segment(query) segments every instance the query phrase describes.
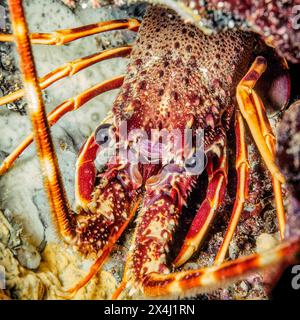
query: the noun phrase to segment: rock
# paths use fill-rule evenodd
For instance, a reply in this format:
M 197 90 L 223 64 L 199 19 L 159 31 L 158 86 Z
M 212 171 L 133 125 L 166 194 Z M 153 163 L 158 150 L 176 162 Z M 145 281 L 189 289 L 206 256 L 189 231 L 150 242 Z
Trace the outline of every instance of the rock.
M 28 245 L 25 247 L 22 246 L 16 250 L 16 254 L 19 261 L 21 265 L 29 269 L 36 269 L 39 267 L 41 259 L 41 257 L 40 255 L 34 246 L 30 245 Z
M 230 243 L 228 251 L 230 259 L 233 260 L 237 258 L 238 256 L 239 249 L 237 243 L 235 241 L 231 241 L 231 243 Z
M 276 246 L 278 242 L 274 233 L 273 235 L 271 234 L 263 233 L 257 237 L 256 242 L 256 251 L 258 252 L 262 252 L 270 249 Z
M 9 70 L 12 69 L 13 65 L 12 66 L 12 61 L 11 57 L 7 54 L 3 53 L 1 53 L 1 64 L 5 70 Z
M 248 292 L 249 288 L 249 284 L 248 286 L 247 282 L 243 281 L 240 283 L 240 287 L 243 291 Z

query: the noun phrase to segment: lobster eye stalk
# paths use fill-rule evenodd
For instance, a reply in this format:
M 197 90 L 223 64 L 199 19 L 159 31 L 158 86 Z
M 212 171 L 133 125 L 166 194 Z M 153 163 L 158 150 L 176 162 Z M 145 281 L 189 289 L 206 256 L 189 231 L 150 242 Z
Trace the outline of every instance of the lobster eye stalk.
M 108 145 L 111 139 L 111 135 L 110 131 L 111 125 L 109 124 L 101 124 L 95 131 L 95 140 L 96 142 L 99 146 Z

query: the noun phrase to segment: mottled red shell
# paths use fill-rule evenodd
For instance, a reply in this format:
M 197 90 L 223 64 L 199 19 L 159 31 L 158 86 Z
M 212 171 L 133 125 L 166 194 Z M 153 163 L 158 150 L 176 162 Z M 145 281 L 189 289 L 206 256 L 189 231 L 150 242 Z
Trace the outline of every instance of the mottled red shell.
M 205 145 L 207 150 L 215 143 L 220 140 L 228 128 L 232 112 L 235 105 L 235 92 L 237 84 L 245 73 L 253 57 L 258 40 L 254 34 L 234 30 L 230 30 L 211 35 L 207 35 L 192 24 L 184 24 L 177 14 L 155 6 L 145 16 L 139 31 L 139 36 L 133 49 L 124 84 L 120 93 L 114 104 L 113 110 L 117 120 L 127 120 L 129 130 L 135 128 L 144 129 L 149 132 L 152 128 L 178 129 L 182 130 L 188 126 L 196 129 L 200 128 L 205 130 Z

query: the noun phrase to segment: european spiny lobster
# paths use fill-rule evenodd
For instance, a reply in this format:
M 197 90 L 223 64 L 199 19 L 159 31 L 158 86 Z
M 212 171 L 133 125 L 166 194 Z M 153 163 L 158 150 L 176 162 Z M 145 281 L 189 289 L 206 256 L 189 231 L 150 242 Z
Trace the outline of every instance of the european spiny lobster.
M 213 34 L 207 34 L 190 23 L 185 23 L 176 12 L 161 6 L 149 6 L 142 23 L 134 19 L 105 22 L 71 30 L 61 30 L 51 34 L 28 34 L 21 0 L 9 0 L 14 35 L 0 35 L 1 40 L 17 42 L 24 82 L 24 89 L 1 99 L 2 103 L 22 97 L 26 93 L 34 132 L 5 160 L 0 169 L 2 174 L 9 169 L 20 154 L 35 138 L 40 163 L 53 215 L 58 231 L 66 241 L 84 255 L 96 257 L 96 261 L 87 277 L 69 291 L 74 293 L 88 281 L 99 269 L 110 253 L 112 248 L 132 219 L 137 214 L 137 225 L 127 259 L 123 280 L 112 298 L 117 298 L 125 287 L 134 288 L 146 296 L 191 295 L 204 289 L 219 286 L 221 281 L 234 279 L 248 272 L 278 263 L 291 263 L 299 249 L 299 241 L 290 239 L 271 251 L 241 258 L 234 261 L 224 262 L 225 256 L 236 227 L 248 193 L 249 168 L 244 120 L 272 177 L 280 233 L 283 240 L 285 231 L 285 218 L 281 188 L 285 180 L 275 162 L 275 140 L 262 100 L 256 92 L 256 87 L 267 71 L 271 69 L 272 78 L 267 86 L 271 92 L 278 80 L 283 91 L 278 102 L 271 94 L 268 100 L 272 104 L 286 105 L 289 97 L 289 79 L 285 61 L 253 33 L 232 29 Z M 97 172 L 96 159 L 98 154 L 105 151 L 108 136 L 103 139 L 103 130 L 115 134 L 117 142 L 121 139 L 120 124 L 126 120 L 128 132 L 143 130 L 150 136 L 153 129 L 178 130 L 183 135 L 186 128 L 193 130 L 193 139 L 200 130 L 204 130 L 204 151 L 207 161 L 208 185 L 205 198 L 195 215 L 180 251 L 172 265 L 175 269 L 186 262 L 199 247 L 224 197 L 227 182 L 228 158 L 226 133 L 234 122 L 236 138 L 236 169 L 238 178 L 236 196 L 231 219 L 223 242 L 212 267 L 194 270 L 172 272 L 167 257 L 183 206 L 197 183 L 199 175 L 190 174 L 185 164 L 176 158 L 185 152 L 180 147 L 170 163 L 134 163 L 122 160 L 117 156 L 109 158 L 101 172 Z M 76 197 L 79 212 L 73 213 L 66 198 L 49 129 L 65 113 L 76 109 L 100 93 L 120 87 L 120 92 L 113 106 L 113 113 L 96 129 L 83 146 L 78 158 L 76 170 Z M 134 46 L 111 49 L 101 53 L 74 61 L 37 80 L 29 42 L 52 45 L 59 45 L 96 33 L 116 29 L 127 29 L 139 32 Z M 131 54 L 126 77 L 121 76 L 97 85 L 60 105 L 46 116 L 41 91 L 55 81 L 72 74 L 94 63 L 113 57 L 122 57 Z M 126 138 L 123 147 L 128 148 L 134 143 Z M 146 159 L 147 152 L 140 151 Z M 194 152 L 188 158 L 196 157 Z M 149 147 L 147 139 L 145 150 Z M 117 143 L 117 149 L 122 147 Z

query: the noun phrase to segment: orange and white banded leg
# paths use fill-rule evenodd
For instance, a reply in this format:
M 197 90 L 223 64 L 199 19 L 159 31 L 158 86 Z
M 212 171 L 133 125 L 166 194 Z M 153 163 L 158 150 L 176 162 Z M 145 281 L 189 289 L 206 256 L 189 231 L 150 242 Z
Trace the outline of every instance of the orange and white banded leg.
M 123 47 L 108 49 L 104 51 L 82 58 L 71 61 L 45 75 L 45 76 L 39 79 L 40 88 L 44 89 L 48 87 L 52 84 L 66 77 L 71 76 L 84 69 L 96 63 L 106 60 L 119 57 L 125 57 L 129 55 L 131 51 L 132 47 L 130 46 L 125 46 Z M 24 89 L 21 89 L 0 98 L 0 105 L 6 104 L 14 101 L 23 97 L 24 95 Z
M 210 291 L 226 286 L 230 282 L 236 281 L 244 277 L 251 272 L 255 272 L 269 268 L 275 265 L 283 269 L 289 265 L 299 261 L 300 245 L 299 239 L 295 239 L 283 243 L 277 247 L 259 254 L 255 254 L 239 258 L 235 260 L 224 263 L 219 266 L 214 266 L 206 268 L 185 271 L 166 274 L 162 274 L 155 272 L 145 275 L 138 285 L 144 296 L 151 297 L 175 297 L 194 296 L 198 294 Z
M 122 84 L 125 76 L 119 76 L 109 80 L 107 80 L 96 85 L 84 91 L 76 96 L 69 99 L 64 102 L 51 111 L 47 116 L 48 121 L 50 126 L 54 125 L 59 119 L 67 113 L 76 110 L 92 99 L 100 94 L 111 90 L 118 89 Z M 0 167 L 0 175 L 1 175 L 8 171 L 13 165 L 16 160 L 27 147 L 32 143 L 33 139 L 33 134 L 29 134 L 13 152 L 5 158 L 3 162 Z
M 39 86 L 31 49 L 29 35 L 23 9 L 22 0 L 10 0 L 8 1 L 15 41 L 17 45 L 17 50 L 19 55 L 20 67 L 22 72 L 24 87 L 28 103 L 28 110 L 32 124 L 33 132 L 42 174 L 45 190 L 48 196 L 49 201 L 55 224 L 60 234 L 67 240 L 74 238 L 75 232 L 74 225 L 75 227 L 74 215 L 70 208 L 65 192 L 57 161 L 56 155 L 50 133 L 41 91 Z
M 218 265 L 224 261 L 230 242 L 231 241 L 237 226 L 239 219 L 244 207 L 244 204 L 248 195 L 249 171 L 248 153 L 245 136 L 245 128 L 244 124 L 243 119 L 239 111 L 236 111 L 235 116 L 235 125 L 236 147 L 236 161 L 237 183 L 237 188 L 235 200 L 232 214 L 223 241 L 219 250 L 216 256 L 214 263 Z
M 34 33 L 29 35 L 30 40 L 32 44 L 51 45 L 56 45 L 56 46 L 65 44 L 81 38 L 105 32 L 109 31 L 126 29 L 137 32 L 141 23 L 136 19 L 120 19 L 118 20 L 114 20 L 97 23 L 71 29 L 58 30 L 51 33 Z M 14 42 L 15 40 L 14 34 L 0 34 L 0 42 Z
M 181 249 L 174 262 L 175 268 L 186 262 L 198 249 L 209 228 L 215 216 L 216 211 L 221 204 L 224 198 L 227 182 L 228 161 L 227 156 L 227 149 L 225 145 L 223 148 L 222 155 L 218 161 L 216 168 L 207 169 L 212 172 L 208 172 L 209 177 L 209 181 L 205 200 L 203 201 L 194 218 L 188 232 Z M 212 167 L 212 163 L 208 167 Z
M 237 99 L 240 110 L 250 129 L 252 136 L 265 163 L 272 176 L 275 199 L 280 232 L 282 238 L 284 237 L 285 221 L 285 215 L 284 211 L 281 184 L 285 182 L 284 176 L 283 176 L 275 162 L 275 138 L 271 128 L 263 105 L 261 100 L 255 92 L 254 87 L 259 78 L 266 69 L 267 65 L 265 58 L 261 57 L 257 57 L 248 72 L 240 82 L 237 88 Z

